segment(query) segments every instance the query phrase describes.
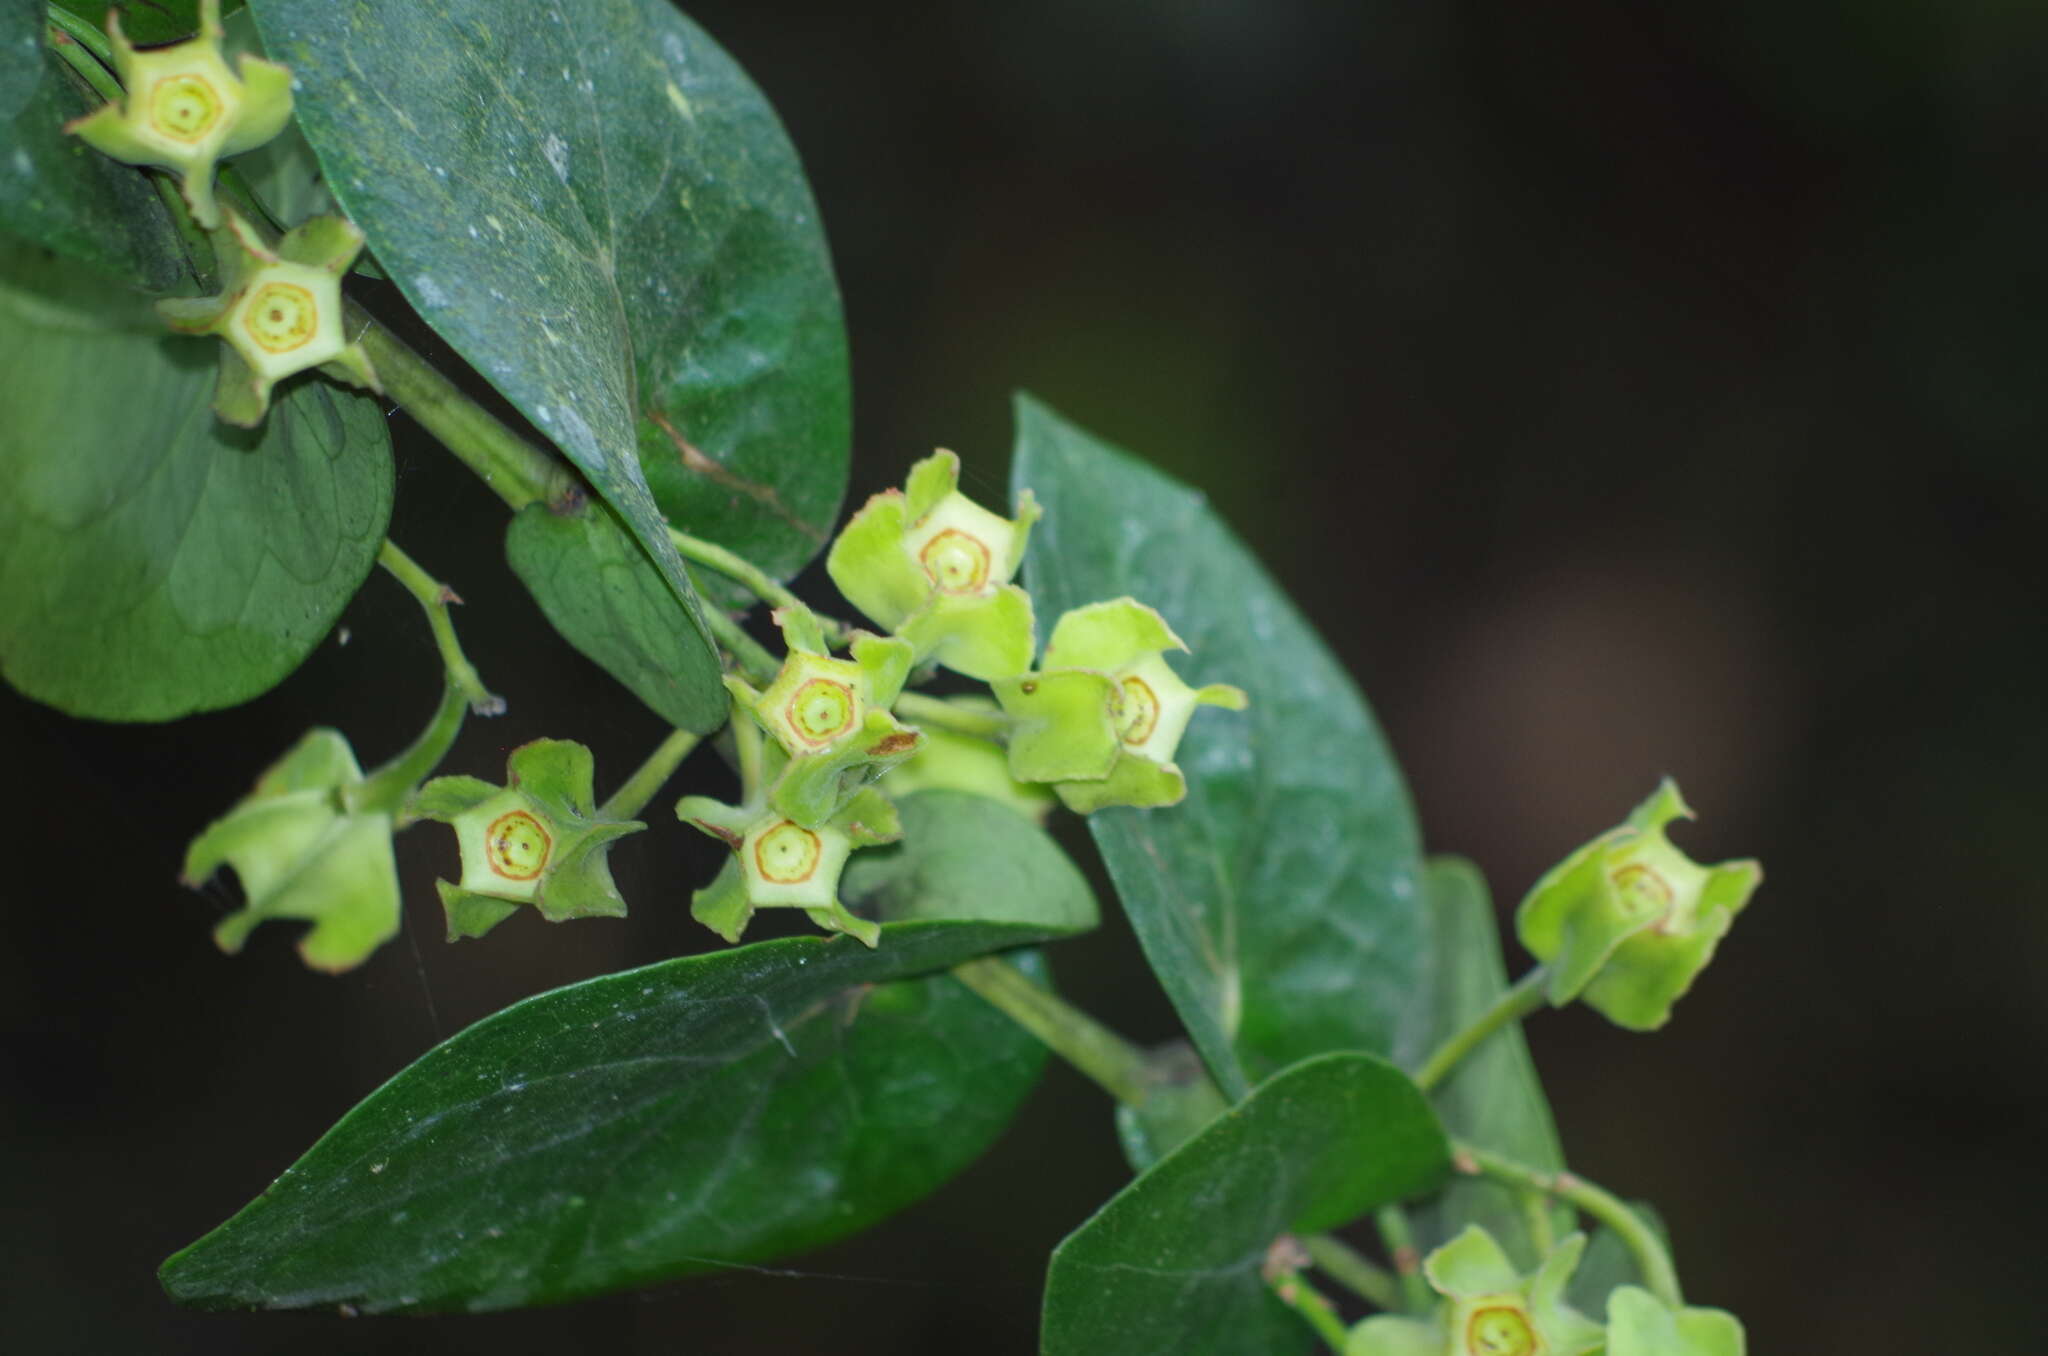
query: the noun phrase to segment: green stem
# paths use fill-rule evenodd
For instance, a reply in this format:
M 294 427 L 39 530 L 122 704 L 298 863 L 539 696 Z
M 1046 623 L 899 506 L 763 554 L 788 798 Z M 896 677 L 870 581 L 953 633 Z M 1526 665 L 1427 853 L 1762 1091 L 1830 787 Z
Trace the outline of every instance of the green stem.
M 745 631 L 738 621 L 717 607 L 707 604 L 702 610 L 705 620 L 719 643 L 729 652 L 740 669 L 752 681 L 763 684 L 772 682 L 781 669 L 781 664 L 768 650 Z
M 1003 740 L 1010 726 L 1009 717 L 999 712 L 978 710 L 916 692 L 906 692 L 899 695 L 894 708 L 896 713 L 915 724 L 932 726 L 962 734 L 994 741 Z
M 379 563 L 415 597 L 428 617 L 444 666 L 444 694 L 432 720 L 410 747 L 344 792 L 344 805 L 351 810 L 395 812 L 412 789 L 439 765 L 460 729 L 466 714 L 495 715 L 505 710 L 503 700 L 488 692 L 462 651 L 448 616 L 448 604 L 456 595 L 431 577 L 387 538 L 379 552 Z
M 1447 1040 L 1428 1058 L 1413 1078 L 1423 1091 L 1430 1091 L 1464 1058 L 1502 1027 L 1527 1015 L 1543 1004 L 1548 973 L 1546 966 L 1538 965 L 1525 974 L 1517 983 L 1500 995 L 1492 1007 Z
M 1344 1324 L 1329 1301 L 1295 1271 L 1283 1271 L 1267 1277 L 1268 1284 L 1278 1298 L 1307 1322 L 1323 1340 L 1330 1350 L 1342 1356 L 1346 1348 L 1348 1335 Z
M 685 730 L 677 729 L 672 731 L 633 774 L 598 809 L 601 816 L 614 819 L 633 819 L 668 780 L 680 763 L 700 742 L 700 736 Z
M 763 784 L 763 763 L 764 743 L 761 730 L 751 715 L 736 708 L 732 710 L 730 724 L 733 734 L 741 787 L 742 803 L 750 808 L 765 805 L 766 788 Z
M 1394 1274 L 1376 1265 L 1340 1239 L 1328 1234 L 1302 1236 L 1299 1241 L 1319 1269 L 1381 1310 L 1397 1311 L 1404 1302 L 1399 1283 Z
M 983 957 L 956 965 L 951 973 L 969 988 L 1004 1013 L 1121 1102 L 1134 1106 L 1143 1103 L 1152 1085 L 1143 1051 L 1046 989 L 1033 982 L 1005 960 L 995 957 Z
M 1556 1240 L 1549 1198 L 1541 1193 L 1524 1190 L 1518 1194 L 1526 1228 L 1529 1233 L 1531 1242 L 1539 1256 L 1546 1256 L 1555 1248 Z
M 573 503 L 582 492 L 574 472 L 550 452 L 530 443 L 463 393 L 440 372 L 352 303 L 345 322 L 355 332 L 387 395 L 476 474 L 515 512 L 537 501 L 561 506 Z
M 784 585 L 758 566 L 728 549 L 670 526 L 668 530 L 671 541 L 683 558 L 712 569 L 740 583 L 772 608 L 787 608 L 809 612 L 813 611 Z M 835 645 L 844 645 L 852 629 L 845 623 L 828 617 L 816 616 L 828 640 Z
M 1479 1175 L 1559 1198 L 1610 1228 L 1628 1246 L 1647 1287 L 1668 1305 L 1675 1308 L 1683 1304 L 1679 1282 L 1668 1250 L 1648 1224 L 1619 1197 L 1569 1172 L 1546 1173 L 1462 1142 L 1454 1142 L 1453 1165 L 1469 1175 Z
M 46 19 L 51 27 L 60 30 L 68 37 L 91 53 L 105 69 L 111 70 L 114 64 L 112 45 L 105 33 L 82 18 L 58 4 L 50 4 L 46 6 Z M 114 87 L 118 93 L 119 87 L 117 83 Z
M 1397 1204 L 1389 1204 L 1375 1212 L 1375 1223 L 1389 1255 L 1393 1259 L 1403 1303 L 1401 1307 L 1409 1313 L 1426 1313 L 1433 1305 L 1432 1291 L 1421 1271 L 1421 1260 L 1405 1210 Z

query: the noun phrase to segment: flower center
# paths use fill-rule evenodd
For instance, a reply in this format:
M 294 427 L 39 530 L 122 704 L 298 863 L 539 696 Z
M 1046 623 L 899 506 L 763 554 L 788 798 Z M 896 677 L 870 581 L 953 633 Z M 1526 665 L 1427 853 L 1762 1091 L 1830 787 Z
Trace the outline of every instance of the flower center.
M 551 838 L 547 830 L 535 816 L 523 810 L 513 810 L 490 823 L 485 835 L 486 856 L 490 869 L 509 880 L 523 881 L 535 879 L 546 865 L 551 849 Z
M 1121 680 L 1117 713 L 1120 735 L 1124 743 L 1141 748 L 1157 728 L 1160 715 L 1160 703 L 1152 688 L 1141 677 L 1129 676 Z
M 809 880 L 818 867 L 823 852 L 819 836 L 787 819 L 762 835 L 755 845 L 755 860 L 758 871 L 765 880 L 777 884 L 799 884 Z
M 173 140 L 190 143 L 203 139 L 220 122 L 224 109 L 220 96 L 206 80 L 190 73 L 165 77 L 151 88 L 148 107 L 150 125 L 158 133 Z
M 1665 879 L 1649 866 L 1639 862 L 1629 864 L 1613 872 L 1610 877 L 1614 897 L 1623 913 L 1630 919 L 1638 919 L 1667 912 L 1673 901 L 1674 892 Z
M 945 593 L 970 593 L 981 589 L 989 578 L 991 562 L 989 548 L 979 540 L 957 529 L 949 528 L 933 536 L 920 553 L 920 560 L 935 587 Z
M 799 686 L 785 707 L 789 722 L 800 738 L 809 743 L 822 745 L 830 742 L 853 725 L 857 703 L 849 685 L 825 678 L 811 678 Z
M 318 324 L 318 303 L 307 289 L 292 283 L 270 282 L 259 289 L 245 311 L 243 325 L 250 338 L 267 353 L 280 354 L 299 348 L 313 338 Z
M 1541 1350 L 1540 1343 L 1525 1314 L 1514 1306 L 1497 1306 L 1475 1310 L 1467 1324 L 1465 1351 L 1471 1356 L 1533 1356 Z

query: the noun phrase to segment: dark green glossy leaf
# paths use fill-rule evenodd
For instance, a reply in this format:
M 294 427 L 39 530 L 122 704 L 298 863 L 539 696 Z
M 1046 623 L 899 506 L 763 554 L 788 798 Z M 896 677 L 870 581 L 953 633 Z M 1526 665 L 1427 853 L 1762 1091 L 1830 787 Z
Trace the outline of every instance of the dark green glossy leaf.
M 295 70 L 300 118 L 338 201 L 365 230 L 379 262 L 431 325 L 564 451 L 626 520 L 682 598 L 691 594 L 661 520 L 718 541 L 776 572 L 790 573 L 822 545 L 844 489 L 848 434 L 848 386 L 843 322 L 816 211 L 789 143 L 765 101 L 730 58 L 664 0 L 589 0 L 571 7 L 487 0 L 265 0 L 253 6 L 268 50 Z
M 92 110 L 100 101 L 52 50 L 42 49 L 42 75 L 12 118 L 0 114 L 0 228 L 154 293 L 174 290 L 190 275 L 170 217 L 142 170 L 113 160 L 61 131 L 65 123 Z
M 162 1279 L 174 1298 L 197 1304 L 289 1307 L 342 1301 L 369 1308 L 488 1309 L 554 1301 L 799 1251 L 857 1231 L 927 1193 L 974 1159 L 1008 1122 L 1043 1062 L 1036 1040 L 940 970 L 976 955 L 1062 936 L 1094 912 L 1085 883 L 1052 842 L 1020 816 L 973 818 L 950 792 L 904 799 L 905 846 L 894 867 L 870 872 L 864 898 L 916 919 L 885 923 L 877 950 L 845 938 L 800 937 L 677 960 L 547 993 L 493 1016 L 437 1047 L 350 1113 L 276 1184 L 233 1219 L 166 1263 Z M 927 916 L 962 898 L 948 885 L 972 840 L 1007 867 L 970 906 L 1017 921 L 942 921 Z
M 1112 809 L 1092 815 L 1089 822 L 1148 959 L 1225 1093 L 1241 1096 L 1247 1078 L 1330 1049 L 1393 1051 L 1405 1025 L 1421 1026 L 1428 979 L 1428 930 L 1416 828 L 1397 767 L 1359 693 L 1303 617 L 1199 494 L 1089 435 L 1028 398 L 1019 398 L 1014 486 L 1033 490 L 1047 509 L 1025 564 L 1041 628 L 1049 629 L 1062 610 L 1127 594 L 1156 607 L 1193 650 L 1171 661 L 1190 683 L 1233 682 L 1250 695 L 1247 713 L 1198 713 L 1178 753 L 1190 789 L 1183 805 L 1159 810 Z
M 0 670 L 18 690 L 74 714 L 117 720 L 161 720 L 245 701 L 278 683 L 317 645 L 373 564 L 391 510 L 392 470 L 385 422 L 377 403 L 309 375 L 292 381 L 263 427 L 252 434 L 220 423 L 212 413 L 217 341 L 167 336 L 144 300 L 32 246 L 0 239 L 0 370 L 18 374 L 0 407 Z
M 906 796 L 897 803 L 904 833 L 901 843 L 858 851 L 849 861 L 842 879 L 842 898 L 851 906 L 869 905 L 868 912 L 887 919 L 946 918 L 1031 923 L 1067 933 L 1091 930 L 1098 922 L 1097 903 L 1083 875 L 1050 837 L 1023 815 L 992 799 L 958 791 L 928 790 Z
M 544 504 L 528 505 L 508 526 L 507 558 L 557 631 L 671 724 L 702 731 L 716 728 L 726 717 L 728 702 L 714 654 L 696 641 L 688 615 L 610 507 L 592 500 L 575 513 L 557 514 Z
M 1273 1076 L 1227 1113 L 1128 1185 L 1056 1249 L 1048 1272 L 1041 1350 L 1049 1356 L 1166 1352 L 1179 1356 L 1239 1356 L 1309 1350 L 1309 1330 L 1268 1294 L 1260 1271 L 1270 1245 L 1281 1233 L 1323 1231 L 1432 1186 L 1448 1171 L 1448 1144 L 1420 1091 L 1397 1069 L 1369 1055 L 1342 1053 L 1312 1058 Z
M 1432 1102 L 1449 1132 L 1459 1139 L 1546 1171 L 1563 1169 L 1564 1161 L 1554 1122 L 1519 1025 L 1513 1023 L 1468 1055 L 1432 1093 Z M 1475 866 L 1461 858 L 1431 858 L 1425 877 L 1435 919 L 1436 1017 L 1430 1047 L 1450 1037 L 1486 1011 L 1506 988 L 1496 919 L 1485 881 Z M 1488 1230 L 1523 1271 L 1533 1271 L 1542 1255 L 1528 1234 L 1527 1219 L 1513 1190 L 1481 1178 L 1459 1177 L 1434 1200 L 1411 1213 L 1420 1249 L 1427 1253 L 1475 1222 Z M 1574 1227 L 1569 1210 L 1552 1209 L 1553 1237 L 1562 1238 Z
M 44 22 L 44 5 L 41 0 L 0 0 L 0 119 L 12 119 L 27 103 L 44 73 L 42 33 Z
M 199 0 L 108 0 L 57 0 L 58 5 L 105 31 L 108 10 L 119 9 L 124 32 L 137 46 L 149 46 L 186 39 L 198 33 Z M 242 8 L 242 0 L 223 0 L 222 13 L 230 15 Z

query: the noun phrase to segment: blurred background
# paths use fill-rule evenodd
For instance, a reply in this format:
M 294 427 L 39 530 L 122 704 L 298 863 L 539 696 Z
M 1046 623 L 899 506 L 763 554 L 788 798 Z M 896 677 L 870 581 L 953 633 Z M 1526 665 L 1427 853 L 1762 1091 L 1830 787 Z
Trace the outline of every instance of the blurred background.
M 982 498 L 1001 497 L 1013 387 L 1208 490 L 1356 672 L 1403 760 L 1431 847 L 1476 858 L 1507 910 L 1542 869 L 1675 774 L 1702 818 L 1678 837 L 1700 860 L 1760 856 L 1769 880 L 1667 1033 L 1636 1038 L 1574 1009 L 1529 1027 L 1574 1164 L 1665 1213 L 1692 1299 L 1737 1310 L 1757 1352 L 2037 1350 L 2048 912 L 2029 851 L 2048 812 L 2048 719 L 2041 696 L 2048 471 L 2043 465 L 2048 7 L 1991 0 L 1723 0 L 1640 7 L 1620 0 L 919 4 L 889 8 L 707 0 L 690 8 L 774 100 L 812 174 L 845 289 L 856 385 L 855 504 L 938 444 L 960 450 Z M 937 1196 L 871 1234 L 766 1275 L 734 1274 L 544 1313 L 425 1321 L 179 1314 L 159 1295 L 155 1264 L 253 1195 L 358 1098 L 442 1036 L 536 989 L 703 946 L 685 899 L 716 861 L 679 825 L 628 840 L 613 855 L 633 919 L 552 930 L 525 916 L 484 942 L 444 947 L 431 881 L 454 855 L 429 833 L 399 840 L 412 934 L 340 980 L 305 973 L 280 925 L 230 960 L 206 936 L 233 895 L 175 885 L 181 846 L 310 722 L 343 719 L 365 761 L 398 748 L 430 709 L 439 679 L 411 601 L 373 578 L 335 642 L 250 707 L 155 728 L 77 723 L 0 692 L 0 737 L 21 802 L 0 965 L 0 1326 L 24 1352 L 325 1352 L 377 1344 L 448 1351 L 1030 1352 L 1045 1253 L 1126 1178 L 1099 1094 L 1059 1067 L 989 1157 Z M 469 600 L 458 625 L 512 715 L 468 730 L 451 769 L 495 776 L 509 747 L 545 733 L 587 740 L 615 779 L 659 736 L 656 720 L 540 627 L 501 560 L 497 504 L 400 416 L 397 536 Z M 1054 957 L 1068 991 L 1135 1038 L 1163 1039 L 1173 1023 L 1117 924 Z

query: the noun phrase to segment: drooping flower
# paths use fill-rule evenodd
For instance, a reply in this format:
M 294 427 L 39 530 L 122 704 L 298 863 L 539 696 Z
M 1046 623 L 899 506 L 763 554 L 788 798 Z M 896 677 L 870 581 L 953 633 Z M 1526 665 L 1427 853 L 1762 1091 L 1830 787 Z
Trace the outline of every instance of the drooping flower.
M 238 58 L 239 75 L 229 69 L 223 55 L 219 0 L 200 0 L 200 33 L 190 40 L 140 51 L 123 34 L 116 9 L 108 8 L 107 30 L 124 95 L 65 127 L 102 152 L 127 163 L 160 167 L 176 173 L 194 220 L 209 230 L 221 224 L 212 186 L 217 161 L 253 149 L 279 134 L 292 115 L 291 74 L 287 67 L 245 53 Z
M 1687 991 L 1762 879 L 1761 865 L 1748 859 L 1706 867 L 1694 862 L 1669 842 L 1663 829 L 1673 818 L 1692 817 L 1675 784 L 1667 779 L 1625 822 L 1577 850 L 1539 880 L 1517 910 L 1517 933 L 1530 953 L 1550 967 L 1548 994 L 1554 1006 L 1579 998 L 1622 1027 L 1650 1031 L 1665 1024 L 1677 999 Z
M 181 872 L 185 885 L 196 887 L 226 864 L 234 870 L 247 900 L 243 908 L 217 924 L 213 937 L 224 952 L 237 953 L 258 923 L 275 918 L 310 920 L 313 924 L 297 944 L 306 965 L 334 973 L 352 968 L 399 931 L 400 897 L 392 843 L 394 821 L 391 813 L 351 809 L 344 793 L 365 780 L 347 740 L 335 729 L 312 729 L 259 778 L 252 792 L 190 844 Z
M 231 209 L 224 211 L 224 226 L 213 234 L 224 290 L 209 298 L 163 298 L 155 306 L 170 328 L 188 334 L 216 334 L 223 340 L 214 409 L 224 421 L 250 428 L 260 423 L 267 411 L 272 387 L 284 378 L 313 367 L 350 384 L 381 390 L 379 381 L 361 345 L 345 338 L 340 283 L 364 244 L 364 235 L 352 222 L 337 216 L 314 217 L 286 234 L 274 251 L 265 245 L 252 226 Z
M 1010 582 L 1021 562 L 1031 527 L 1042 512 L 1028 491 L 1020 496 L 1016 519 L 1004 519 L 957 492 L 959 462 L 955 453 L 942 449 L 912 467 L 904 490 L 878 493 L 844 526 L 827 556 L 827 569 L 836 586 L 861 612 L 914 646 L 914 662 L 931 661 L 984 682 L 1021 673 L 1031 665 L 1033 619 L 1030 600 L 1023 590 Z
M 623 917 L 628 909 L 609 872 L 608 851 L 612 842 L 645 826 L 641 822 L 608 817 L 594 806 L 594 764 L 588 748 L 572 741 L 542 739 L 520 746 L 509 755 L 505 787 L 466 776 L 441 777 L 425 783 L 407 807 L 410 816 L 448 823 L 455 829 L 463 868 L 460 882 L 436 881 L 448 922 L 448 939 L 481 936 L 529 902 L 551 923 L 586 917 Z
M 1157 611 L 1128 597 L 1084 606 L 1064 614 L 1054 628 L 1039 670 L 990 684 L 999 702 L 1013 721 L 1009 748 L 1011 771 L 1021 780 L 1051 783 L 1067 807 L 1085 814 L 1110 805 L 1158 806 L 1175 804 L 1185 796 L 1186 780 L 1173 759 L 1196 708 L 1204 704 L 1242 710 L 1247 702 L 1243 690 L 1220 683 L 1192 689 L 1166 663 L 1164 651 L 1187 648 Z

